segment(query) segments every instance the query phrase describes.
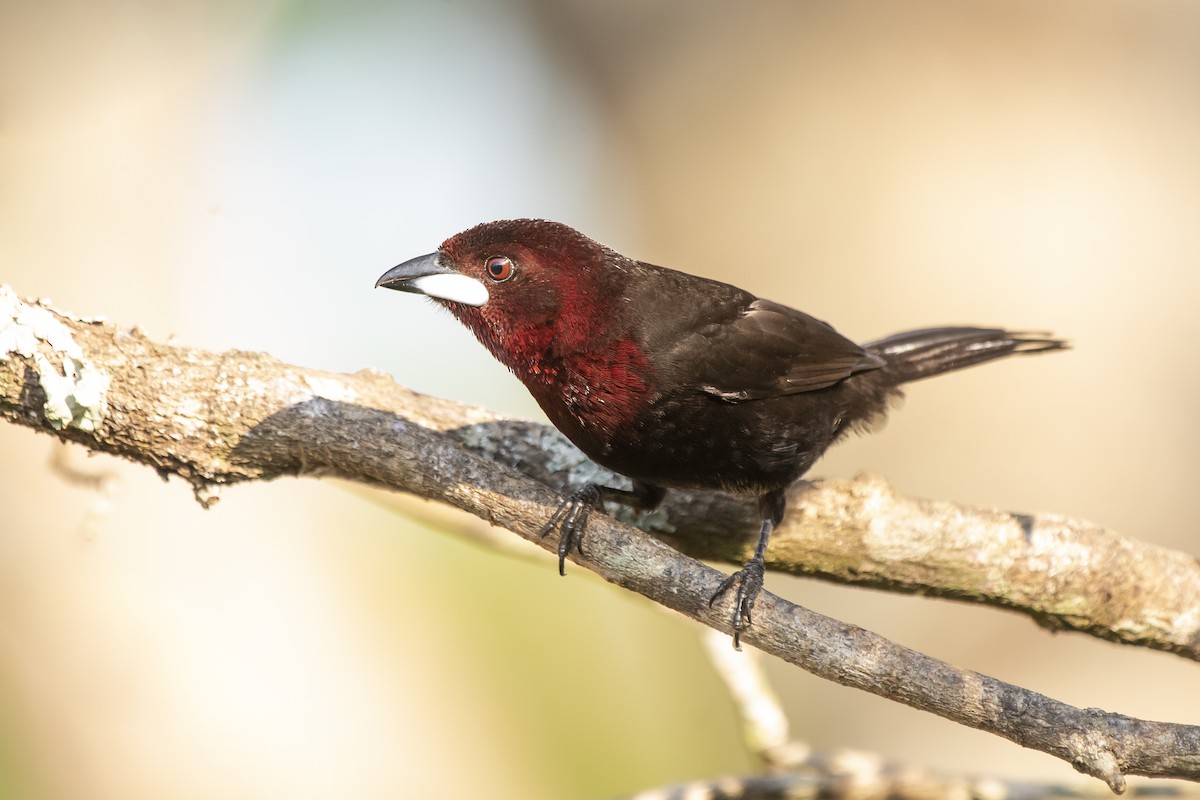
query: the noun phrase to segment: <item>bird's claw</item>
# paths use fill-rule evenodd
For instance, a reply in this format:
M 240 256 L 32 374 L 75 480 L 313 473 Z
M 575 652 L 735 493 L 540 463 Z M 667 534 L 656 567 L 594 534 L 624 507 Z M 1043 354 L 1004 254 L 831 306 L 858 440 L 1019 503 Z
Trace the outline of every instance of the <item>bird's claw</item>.
M 573 547 L 580 556 L 584 555 L 582 546 L 583 536 L 591 510 L 602 508 L 603 496 L 600 487 L 590 484 L 563 499 L 555 512 L 539 532 L 539 536 L 544 538 L 557 528 L 562 529 L 557 549 L 560 575 L 565 575 L 565 560 Z
M 746 563 L 743 568 L 725 578 L 708 601 L 710 606 L 737 583 L 737 590 L 734 601 L 734 610 L 732 622 L 733 632 L 733 641 L 735 649 L 740 650 L 740 634 L 749 627 L 752 621 L 752 609 L 756 599 L 764 585 L 765 565 L 761 556 L 756 556 Z

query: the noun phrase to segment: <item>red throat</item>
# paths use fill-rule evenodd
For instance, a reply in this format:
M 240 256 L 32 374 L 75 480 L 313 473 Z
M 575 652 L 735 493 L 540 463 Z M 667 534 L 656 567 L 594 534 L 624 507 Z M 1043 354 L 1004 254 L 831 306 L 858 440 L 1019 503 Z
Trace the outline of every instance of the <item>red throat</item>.
M 627 340 L 618 340 L 601 349 L 589 352 L 578 352 L 559 361 L 551 371 L 521 377 L 542 408 L 556 425 L 570 436 L 576 431 L 585 438 L 606 441 L 618 432 L 631 430 L 639 412 L 652 402 L 650 366 L 644 352 L 635 344 Z

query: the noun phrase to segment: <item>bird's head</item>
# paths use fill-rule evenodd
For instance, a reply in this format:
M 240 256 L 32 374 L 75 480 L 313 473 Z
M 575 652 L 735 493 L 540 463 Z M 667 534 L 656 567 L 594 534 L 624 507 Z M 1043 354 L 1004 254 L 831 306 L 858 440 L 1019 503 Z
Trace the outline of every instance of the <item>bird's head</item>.
M 579 349 L 604 341 L 613 327 L 605 317 L 610 308 L 603 300 L 621 287 L 625 258 L 563 224 L 539 220 L 508 220 L 482 224 L 447 239 L 436 252 L 406 261 L 381 275 L 375 286 L 426 295 L 442 305 L 475 333 L 496 357 L 520 374 L 530 360 Z

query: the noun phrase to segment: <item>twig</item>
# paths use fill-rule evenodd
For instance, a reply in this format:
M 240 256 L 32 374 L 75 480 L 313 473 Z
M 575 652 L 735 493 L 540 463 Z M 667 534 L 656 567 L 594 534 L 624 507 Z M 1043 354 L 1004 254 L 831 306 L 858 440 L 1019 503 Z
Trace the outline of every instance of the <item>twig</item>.
M 811 752 L 808 745 L 790 740 L 788 721 L 777 696 L 771 687 L 761 664 L 761 654 L 753 648 L 746 648 L 744 653 L 733 650 L 723 634 L 712 629 L 702 631 L 702 641 L 709 660 L 731 696 L 743 725 L 743 737 L 750 752 L 761 759 L 769 772 L 776 772 L 793 767 L 807 759 Z
M 717 674 L 728 690 L 742 721 L 747 748 L 764 762 L 766 776 L 728 776 L 640 792 L 627 800 L 791 800 L 798 798 L 922 800 L 1034 800 L 1038 798 L 1084 798 L 1098 795 L 1090 786 L 1014 781 L 993 777 L 947 775 L 915 765 L 891 763 L 872 753 L 845 749 L 828 752 L 816 751 L 807 743 L 790 739 L 787 719 L 761 665 L 761 653 L 752 647 L 740 652 L 732 651 L 724 635 L 710 628 L 702 632 L 703 647 Z M 1200 787 L 1155 787 L 1155 797 L 1200 798 Z M 1134 786 L 1132 795 L 1150 794 L 1146 786 Z

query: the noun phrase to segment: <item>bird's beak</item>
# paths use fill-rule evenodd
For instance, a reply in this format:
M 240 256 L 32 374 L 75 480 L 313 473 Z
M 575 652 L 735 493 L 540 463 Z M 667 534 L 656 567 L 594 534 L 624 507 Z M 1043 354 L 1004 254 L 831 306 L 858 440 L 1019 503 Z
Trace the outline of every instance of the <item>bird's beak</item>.
M 489 298 L 488 289 L 481 281 L 448 268 L 442 264 L 440 253 L 434 253 L 411 259 L 385 272 L 374 286 L 425 295 L 430 297 L 477 307 L 485 305 Z

